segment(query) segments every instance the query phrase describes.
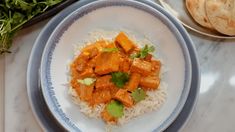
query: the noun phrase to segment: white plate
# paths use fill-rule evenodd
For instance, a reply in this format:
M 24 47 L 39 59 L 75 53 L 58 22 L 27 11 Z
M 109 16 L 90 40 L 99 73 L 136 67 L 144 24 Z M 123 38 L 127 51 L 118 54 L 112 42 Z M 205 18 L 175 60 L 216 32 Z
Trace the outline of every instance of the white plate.
M 50 110 L 59 123 L 66 129 L 70 131 L 74 130 L 89 131 L 104 131 L 104 123 L 100 120 L 93 120 L 86 117 L 86 116 L 79 112 L 79 108 L 72 102 L 68 94 L 68 89 L 64 84 L 68 83 L 67 76 L 67 61 L 73 58 L 73 44 L 77 44 L 81 40 L 88 38 L 88 33 L 98 29 L 115 30 L 125 29 L 133 32 L 135 36 L 142 37 L 146 35 L 154 44 L 158 46 L 158 51 L 163 57 L 165 65 L 170 70 L 163 80 L 168 83 L 167 96 L 167 100 L 160 110 L 146 114 L 115 130 L 118 131 L 153 131 L 151 130 L 161 131 L 168 127 L 174 120 L 182 109 L 187 98 L 191 82 L 191 62 L 186 44 L 182 35 L 175 26 L 164 14 L 153 8 L 137 1 L 125 1 L 115 0 L 111 1 L 105 0 L 101 1 L 95 1 L 75 11 L 60 23 L 51 35 L 43 53 L 41 67 L 41 79 L 43 96 Z

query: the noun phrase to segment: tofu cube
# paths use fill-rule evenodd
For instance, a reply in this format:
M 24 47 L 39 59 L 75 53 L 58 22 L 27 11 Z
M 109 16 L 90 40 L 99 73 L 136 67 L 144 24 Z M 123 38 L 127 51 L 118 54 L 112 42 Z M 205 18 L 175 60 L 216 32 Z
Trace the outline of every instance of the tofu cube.
M 98 90 L 111 89 L 109 88 L 114 87 L 114 85 L 111 81 L 111 77 L 112 79 L 111 75 L 107 75 L 97 78 L 95 85 L 96 89 Z
M 128 91 L 133 91 L 138 87 L 141 77 L 142 76 L 138 73 L 132 73 L 129 81 L 125 87 Z
M 151 61 L 152 67 L 152 72 L 155 72 L 156 76 L 159 76 L 161 67 L 161 62 L 158 60 L 153 60 Z
M 95 73 L 99 74 L 100 75 L 109 74 L 107 73 L 115 72 L 119 70 L 119 66 L 121 61 L 120 56 L 118 52 L 104 52 L 100 54 L 97 58 L 95 69 Z
M 92 68 L 87 68 L 82 72 L 81 73 L 79 76 L 81 78 L 92 77 L 96 76 L 95 75 Z
M 127 72 L 128 72 L 130 68 L 131 62 L 128 58 L 123 58 L 120 66 L 120 71 Z
M 87 86 L 83 84 L 80 84 L 79 91 L 80 91 L 80 95 L 79 95 L 81 100 L 88 101 L 89 103 L 92 99 L 93 92 L 94 88 L 94 85 Z
M 135 47 L 135 45 L 128 37 L 124 32 L 120 32 L 116 38 L 115 41 L 123 48 L 126 53 L 127 53 Z
M 95 91 L 93 95 L 93 98 L 94 104 L 107 103 L 110 101 L 111 101 L 111 97 L 112 99 L 111 94 L 109 90 L 98 90 L 100 91 Z
M 129 92 L 127 90 L 123 89 L 119 89 L 115 95 L 114 98 L 123 103 L 126 107 L 130 107 L 133 106 L 133 102 L 132 97 L 131 97 Z
M 139 86 L 145 89 L 157 89 L 160 83 L 160 78 L 159 78 L 155 76 L 149 76 L 145 77 L 141 77 L 139 85 L 141 85 Z
M 130 69 L 132 73 L 133 72 L 138 73 L 144 76 L 146 76 L 150 74 L 151 74 L 152 64 L 150 62 L 142 60 L 138 58 L 135 58 L 133 61 L 133 62 Z

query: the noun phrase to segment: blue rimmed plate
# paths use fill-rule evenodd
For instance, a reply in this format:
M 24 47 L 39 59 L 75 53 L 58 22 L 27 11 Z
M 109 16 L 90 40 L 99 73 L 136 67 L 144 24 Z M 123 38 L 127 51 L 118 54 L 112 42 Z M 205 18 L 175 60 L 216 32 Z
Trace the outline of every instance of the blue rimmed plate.
M 38 77 L 37 72 L 39 68 L 40 60 L 45 44 L 47 41 L 49 36 L 47 35 L 51 34 L 54 29 L 62 19 L 76 9 L 90 2 L 91 1 L 86 1 L 84 2 L 80 2 L 73 5 L 68 8 L 51 20 L 44 29 L 39 36 L 36 41 L 30 56 L 29 65 L 28 63 L 27 80 L 27 84 L 28 94 L 31 106 L 32 109 L 39 122 L 44 129 L 48 131 L 59 131 L 57 130 L 63 131 L 59 124 L 56 123 L 56 122 L 48 110 L 44 101 L 41 94 L 41 90 L 39 86 Z M 199 72 L 197 60 L 193 46 L 191 40 L 190 40 L 188 35 L 179 23 L 175 22 L 175 21 L 170 15 L 153 3 L 146 1 L 141 1 L 149 5 L 158 10 L 168 17 L 168 18 L 172 20 L 177 27 L 180 33 L 183 35 L 188 47 L 188 49 L 190 52 L 190 57 L 192 61 L 192 82 L 190 90 L 189 96 L 185 105 L 184 106 L 182 111 L 176 119 L 166 130 L 167 131 L 178 131 L 182 126 L 188 118 L 195 104 L 195 101 L 197 96 L 200 77 Z
M 67 62 L 73 55 L 73 44 L 77 43 L 80 40 L 87 37 L 86 35 L 93 30 L 98 28 L 110 30 L 117 30 L 123 28 L 133 31 L 139 36 L 146 34 L 151 41 L 158 46 L 158 49 L 164 57 L 164 62 L 168 69 L 170 70 L 164 80 L 164 81 L 168 83 L 168 95 L 167 100 L 160 110 L 141 116 L 138 120 L 134 120 L 120 128 L 120 130 L 129 130 L 126 128 L 133 128 L 134 131 L 148 131 L 152 130 L 161 131 L 167 128 L 175 119 L 182 109 L 187 98 L 191 83 L 191 61 L 185 38 L 179 31 L 175 24 L 176 21 L 173 22 L 158 10 L 138 1 L 120 1 L 116 0 L 110 1 L 102 0 L 104 1 L 94 1 L 76 10 L 62 21 L 55 29 L 47 42 L 42 58 L 41 69 L 41 79 L 43 96 L 47 104 L 49 109 L 58 122 L 67 130 L 74 130 L 91 131 L 91 128 L 97 131 L 103 131 L 104 127 L 104 123 L 101 121 L 97 121 L 91 120 L 80 113 L 78 108 L 72 102 L 67 93 L 67 89 L 63 84 L 67 83 L 67 66 Z M 147 124 L 143 123 L 150 120 L 152 121 Z M 140 18 L 146 21 L 139 21 Z M 131 127 L 134 123 L 135 127 Z

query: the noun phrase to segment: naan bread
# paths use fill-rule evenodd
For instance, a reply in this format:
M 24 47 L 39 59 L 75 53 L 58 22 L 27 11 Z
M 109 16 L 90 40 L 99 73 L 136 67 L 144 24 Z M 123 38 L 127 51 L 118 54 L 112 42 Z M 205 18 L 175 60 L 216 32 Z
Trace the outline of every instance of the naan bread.
M 213 29 L 212 25 L 210 23 L 206 14 L 205 5 L 205 1 L 207 0 L 186 0 L 186 6 L 189 12 L 195 21 L 201 25 L 205 27 Z
M 212 25 L 218 32 L 228 35 L 235 35 L 235 0 L 206 0 L 205 6 L 207 15 L 209 19 L 209 20 Z

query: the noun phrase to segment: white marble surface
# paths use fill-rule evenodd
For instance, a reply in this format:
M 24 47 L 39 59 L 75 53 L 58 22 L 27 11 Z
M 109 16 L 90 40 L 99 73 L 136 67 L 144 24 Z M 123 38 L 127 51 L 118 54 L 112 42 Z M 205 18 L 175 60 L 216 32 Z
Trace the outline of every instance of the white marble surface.
M 232 41 L 211 39 L 203 36 L 199 36 L 194 33 L 189 32 L 196 47 L 201 67 L 201 78 L 202 78 L 198 102 L 192 115 L 188 122 L 182 130 L 182 132 L 234 132 L 235 130 L 234 124 L 235 124 L 235 68 L 235 40 Z M 11 132 L 33 132 L 42 131 L 35 119 L 30 108 L 27 96 L 26 83 L 26 72 L 29 55 L 34 42 L 40 31 L 46 23 L 45 21 L 20 31 L 14 40 L 13 46 L 11 49 L 12 53 L 0 57 L 0 96 L 1 100 L 0 105 L 0 131 Z
M 5 58 L 4 56 L 0 56 L 0 131 L 3 131 L 4 129 L 4 76 L 5 74 L 4 75 L 5 69 L 5 65 L 4 61 L 5 63 Z

